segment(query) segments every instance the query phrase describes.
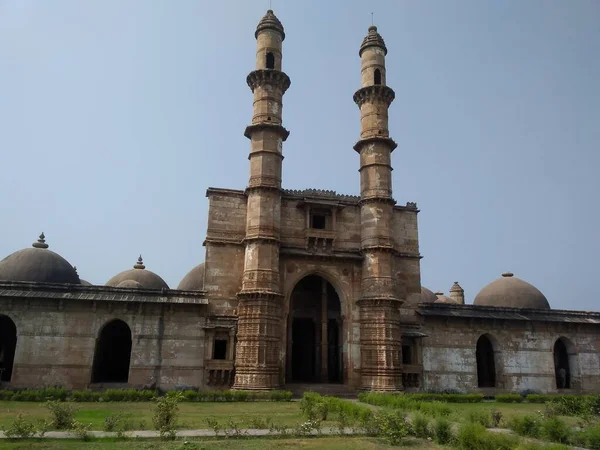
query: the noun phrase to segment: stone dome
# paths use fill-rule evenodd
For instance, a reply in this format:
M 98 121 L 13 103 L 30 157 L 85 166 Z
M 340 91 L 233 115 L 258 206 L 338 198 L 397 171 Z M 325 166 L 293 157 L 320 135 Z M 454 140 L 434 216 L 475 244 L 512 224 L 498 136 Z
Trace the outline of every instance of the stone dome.
M 436 297 L 436 299 L 434 303 L 439 304 L 458 304 L 458 302 L 450 297 L 446 296 L 441 292 L 437 292 L 434 294 Z
M 80 284 L 86 286 L 93 286 L 93 284 L 86 280 L 80 279 Z
M 167 283 L 158 275 L 150 271 L 145 269 L 141 254 L 137 262 L 132 269 L 122 272 L 111 278 L 106 284 L 106 286 L 117 287 L 135 288 L 154 289 L 169 289 Z
M 38 241 L 33 243 L 32 248 L 23 249 L 13 253 L 0 261 L 0 280 L 9 281 L 55 283 L 80 284 L 80 279 L 74 267 L 66 260 L 55 252 L 48 250 L 48 244 L 46 244 L 44 233 L 42 233 Z
M 194 291 L 203 290 L 204 284 L 204 270 L 205 264 L 201 263 L 188 272 L 188 273 L 182 280 L 179 284 L 177 289 L 181 290 L 185 290 Z
M 473 304 L 481 306 L 507 307 L 516 308 L 543 309 L 550 309 L 550 306 L 545 296 L 534 286 L 516 277 L 515 278 L 511 272 L 502 273 L 502 277 L 493 281 L 482 289 L 475 298 Z
M 367 48 L 375 46 L 383 49 L 385 56 L 387 53 L 387 48 L 384 41 L 382 37 L 378 32 L 376 26 L 373 25 L 368 28 L 368 35 L 364 38 L 359 51 L 359 56 L 361 56 L 363 51 Z
M 259 22 L 255 34 L 256 38 L 261 31 L 267 29 L 272 29 L 278 31 L 282 36 L 282 42 L 285 38 L 284 27 L 271 9 L 270 8 L 267 12 Z
M 421 298 L 420 303 L 433 303 L 437 300 L 437 296 L 430 290 L 422 286 L 421 289 Z

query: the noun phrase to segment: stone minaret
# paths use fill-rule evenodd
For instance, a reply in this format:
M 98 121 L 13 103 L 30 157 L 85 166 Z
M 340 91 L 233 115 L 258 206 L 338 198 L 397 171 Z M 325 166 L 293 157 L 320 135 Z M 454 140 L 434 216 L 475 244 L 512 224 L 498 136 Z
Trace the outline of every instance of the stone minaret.
M 280 386 L 281 307 L 283 298 L 280 292 L 279 277 L 280 212 L 281 204 L 282 145 L 289 133 L 282 125 L 282 98 L 290 83 L 288 76 L 281 71 L 282 55 L 282 42 L 285 37 L 283 26 L 270 9 L 259 23 L 255 35 L 257 42 L 256 69 L 248 75 L 247 82 L 254 95 L 252 124 L 245 129 L 245 136 L 251 140 L 250 161 L 250 179 L 246 190 L 247 202 L 247 213 L 245 247 L 245 263 L 241 290 L 238 294 L 238 329 L 235 365 L 236 369 L 234 389 L 271 389 Z
M 386 391 L 402 391 L 401 366 L 400 308 L 402 301 L 398 298 L 394 287 L 393 260 L 396 251 L 392 237 L 393 212 L 395 203 L 392 197 L 391 154 L 397 144 L 389 137 L 388 124 L 388 109 L 395 96 L 394 91 L 386 85 L 385 58 L 387 51 L 384 41 L 377 31 L 377 27 L 371 26 L 360 48 L 362 87 L 354 95 L 354 100 L 361 112 L 361 136 L 354 148 L 360 155 L 361 209 L 361 246 L 364 257 L 362 269 L 362 288 L 359 302 L 361 318 L 361 383 L 363 389 Z

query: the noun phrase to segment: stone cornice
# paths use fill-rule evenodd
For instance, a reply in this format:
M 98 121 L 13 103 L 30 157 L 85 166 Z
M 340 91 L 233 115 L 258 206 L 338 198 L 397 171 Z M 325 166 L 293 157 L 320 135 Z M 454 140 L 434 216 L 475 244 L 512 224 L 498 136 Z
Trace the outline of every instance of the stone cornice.
M 244 136 L 251 139 L 252 135 L 255 131 L 267 130 L 275 132 L 281 136 L 282 141 L 286 141 L 290 133 L 290 132 L 281 125 L 267 122 L 261 122 L 263 123 L 254 124 L 247 126 L 244 132 Z
M 248 290 L 246 291 L 239 291 L 236 295 L 239 300 L 269 300 L 280 301 L 284 296 L 280 293 L 267 290 Z
M 389 108 L 390 103 L 391 104 L 395 97 L 395 93 L 390 87 L 382 85 L 370 85 L 357 90 L 353 97 L 354 102 L 358 105 L 359 109 L 365 102 L 370 102 L 381 101 L 386 103 Z
M 286 197 L 298 198 L 306 201 L 311 198 L 345 202 L 355 204 L 360 200 L 360 196 L 352 195 L 339 194 L 335 191 L 331 190 L 311 189 L 298 190 L 284 189 L 282 194 Z
M 361 198 L 358 203 L 358 206 L 361 206 L 365 204 L 372 203 L 389 204 L 393 206 L 397 205 L 396 204 L 396 202 L 393 198 L 387 197 L 369 197 L 365 198 Z
M 337 260 L 341 260 L 362 261 L 364 258 L 359 250 L 343 252 L 339 251 L 334 251 L 330 253 L 312 252 L 303 247 L 295 247 L 282 245 L 280 249 L 280 256 L 294 257 L 323 260 L 328 260 L 332 261 Z
M 353 147 L 356 152 L 360 153 L 364 146 L 370 143 L 375 143 L 379 142 L 384 143 L 389 146 L 391 153 L 397 148 L 397 143 L 392 139 L 388 137 L 382 136 L 373 136 L 368 138 L 360 139 Z
M 287 74 L 281 71 L 270 69 L 262 69 L 251 72 L 247 77 L 247 83 L 253 92 L 257 88 L 268 84 L 278 86 L 282 91 L 282 95 L 290 86 L 291 82 Z
M 209 187 L 206 191 L 206 197 L 209 197 L 213 195 L 228 196 L 232 196 L 241 197 L 245 198 L 245 194 L 244 190 L 231 189 L 223 188 Z

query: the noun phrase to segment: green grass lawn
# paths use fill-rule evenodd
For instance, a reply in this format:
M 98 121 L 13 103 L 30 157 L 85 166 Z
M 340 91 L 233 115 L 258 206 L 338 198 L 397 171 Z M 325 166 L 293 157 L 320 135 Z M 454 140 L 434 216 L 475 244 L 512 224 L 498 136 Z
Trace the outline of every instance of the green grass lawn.
M 207 429 L 206 417 L 212 417 L 224 424 L 229 418 L 238 423 L 255 416 L 263 419 L 271 415 L 274 423 L 282 425 L 293 425 L 303 421 L 300 411 L 298 402 L 247 402 L 187 403 L 180 403 L 179 429 Z M 72 403 L 78 410 L 75 415 L 75 419 L 81 423 L 92 423 L 92 430 L 102 430 L 105 418 L 110 415 L 119 412 L 131 413 L 136 429 L 153 429 L 152 420 L 154 404 L 150 402 L 129 403 L 125 402 L 108 402 L 104 403 Z M 18 412 L 23 412 L 28 420 L 48 419 L 52 416 L 42 403 L 32 402 L 19 402 L 1 401 L 0 406 L 0 427 L 6 426 L 11 423 Z M 328 426 L 328 422 L 323 425 Z
M 398 448 L 390 446 L 380 439 L 359 437 L 324 437 L 320 438 L 290 439 L 261 438 L 239 439 L 211 439 L 197 440 L 191 439 L 171 441 L 148 440 L 134 439 L 126 440 L 100 439 L 89 442 L 84 442 L 80 440 L 29 440 L 22 442 L 0 442 L 0 449 L 21 450 L 29 449 L 72 450 L 110 450 L 114 449 L 139 450 L 276 450 L 290 450 L 294 449 L 311 450 L 387 450 Z M 403 447 L 418 450 L 437 450 L 442 448 L 430 442 L 407 438 Z

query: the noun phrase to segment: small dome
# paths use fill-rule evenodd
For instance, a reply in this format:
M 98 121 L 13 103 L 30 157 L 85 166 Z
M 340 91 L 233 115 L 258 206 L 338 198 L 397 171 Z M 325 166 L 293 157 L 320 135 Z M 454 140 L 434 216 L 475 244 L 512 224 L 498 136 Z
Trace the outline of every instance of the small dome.
M 86 286 L 94 286 L 90 282 L 86 280 L 80 279 L 80 284 Z
M 203 290 L 204 284 L 204 269 L 205 265 L 206 264 L 202 263 L 192 269 L 182 280 L 179 285 L 177 289 L 182 290 L 187 290 L 192 291 Z
M 48 250 L 48 244 L 46 244 L 44 233 L 42 233 L 38 241 L 33 243 L 32 248 L 23 249 L 13 253 L 0 261 L 0 280 L 13 281 L 55 283 L 80 284 L 80 280 L 74 267 L 66 260 L 55 252 Z
M 502 277 L 493 281 L 482 289 L 475 298 L 473 304 L 481 306 L 488 306 L 518 308 L 541 309 L 550 309 L 550 306 L 545 296 L 536 288 L 532 285 L 516 277 L 514 277 L 512 273 L 509 272 L 502 274 Z
M 384 55 L 387 55 L 387 48 L 384 41 L 382 37 L 378 32 L 376 26 L 373 25 L 369 27 L 367 36 L 364 38 L 359 51 L 359 56 L 361 56 L 363 51 L 367 48 L 375 46 L 380 48 L 384 50 Z
M 458 302 L 450 297 L 446 296 L 441 292 L 437 292 L 434 294 L 436 297 L 436 299 L 434 303 L 439 304 L 458 304 Z
M 282 42 L 285 38 L 285 34 L 283 26 L 277 17 L 275 16 L 273 11 L 269 9 L 267 12 L 259 22 L 255 34 L 256 39 L 262 30 L 271 29 L 278 31 L 282 36 Z
M 420 303 L 434 303 L 437 299 L 436 295 L 430 290 L 422 286 L 421 289 L 421 298 Z
M 111 278 L 106 284 L 106 286 L 119 287 L 153 289 L 169 289 L 167 283 L 158 275 L 146 269 L 141 256 L 141 254 L 137 262 L 132 269 L 122 272 Z

